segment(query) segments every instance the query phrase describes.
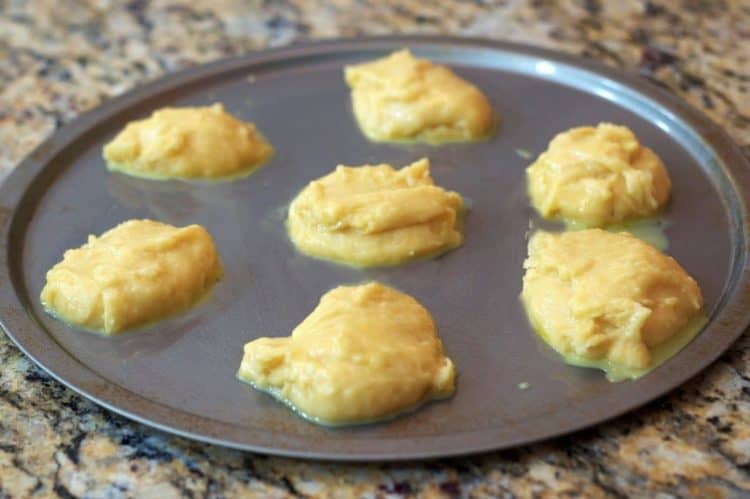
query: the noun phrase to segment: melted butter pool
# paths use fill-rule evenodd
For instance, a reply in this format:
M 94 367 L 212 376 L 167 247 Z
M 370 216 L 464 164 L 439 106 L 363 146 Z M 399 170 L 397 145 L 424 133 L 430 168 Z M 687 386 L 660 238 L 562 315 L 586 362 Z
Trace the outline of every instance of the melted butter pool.
M 669 246 L 669 241 L 664 231 L 665 223 L 661 220 L 657 218 L 635 220 L 630 222 L 605 226 L 603 229 L 613 233 L 628 232 L 645 242 L 653 246 L 663 252 L 667 250 Z M 576 231 L 591 228 L 582 224 L 566 220 L 564 221 L 566 230 Z
M 635 380 L 647 374 L 668 360 L 679 352 L 697 336 L 708 322 L 706 315 L 700 314 L 689 321 L 683 330 L 667 341 L 650 349 L 652 360 L 651 366 L 644 369 L 634 369 L 616 365 L 606 360 L 594 360 L 575 355 L 558 353 L 566 363 L 578 367 L 602 369 L 610 382 L 619 382 L 627 380 Z M 548 343 L 544 333 L 535 326 L 532 327 L 542 340 Z

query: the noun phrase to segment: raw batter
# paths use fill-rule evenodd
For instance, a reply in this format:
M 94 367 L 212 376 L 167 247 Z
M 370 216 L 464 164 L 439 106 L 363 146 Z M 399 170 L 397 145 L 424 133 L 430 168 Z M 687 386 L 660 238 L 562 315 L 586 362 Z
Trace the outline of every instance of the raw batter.
M 209 107 L 164 108 L 153 113 L 149 118 L 129 123 L 104 149 L 103 154 L 109 169 L 136 176 L 157 179 L 211 179 L 216 180 L 237 178 L 251 173 L 272 155 L 273 149 L 252 123 L 240 121 L 226 112 L 220 103 Z
M 463 209 L 463 200 L 458 193 L 445 190 L 435 185 L 430 175 L 428 159 L 422 159 L 398 171 L 386 164 L 356 167 L 338 166 L 334 172 L 310 183 L 291 203 L 287 222 L 290 237 L 299 250 L 310 255 L 358 266 L 393 265 L 426 256 L 439 254 L 459 246 L 463 240 L 459 225 Z
M 47 274 L 47 282 L 41 293 L 41 302 L 50 313 L 71 324 L 90 330 L 110 334 L 148 323 L 188 308 L 201 299 L 222 276 L 222 266 L 212 238 L 203 227 L 196 225 L 179 228 L 149 220 L 129 220 L 97 237 L 92 235 L 82 247 L 66 251 L 63 260 L 55 265 Z
M 354 114 L 364 134 L 373 141 L 410 141 L 434 143 L 475 140 L 486 137 L 492 132 L 494 125 L 493 113 L 489 101 L 481 91 L 444 66 L 434 64 L 428 60 L 415 58 L 408 50 L 401 50 L 383 58 L 370 62 L 347 67 L 345 71 L 345 77 L 351 91 Z
M 628 128 L 603 122 L 595 128 L 590 126 L 575 128 L 559 134 L 551 141 L 547 150 L 527 169 L 528 188 L 533 207 L 545 218 L 558 218 L 589 227 L 597 227 L 655 215 L 667 203 L 672 183 L 662 162 L 652 150 L 641 145 L 633 133 Z
M 532 325 L 547 343 L 575 364 L 594 360 L 614 378 L 638 377 L 654 366 L 652 350 L 680 335 L 691 321 L 700 317 L 703 304 L 702 294 L 697 284 L 675 260 L 628 233 L 611 233 L 597 228 L 557 234 L 538 232 L 529 240 L 529 255 L 524 264 L 526 271 L 523 281 L 522 299 Z
M 238 377 L 259 389 L 269 392 L 314 422 L 330 425 L 365 423 L 388 418 L 415 407 L 429 400 L 449 397 L 455 390 L 455 367 L 451 360 L 446 357 L 434 323 L 428 311 L 410 296 L 377 283 L 371 283 L 359 286 L 340 286 L 326 293 L 311 314 L 295 328 L 290 337 L 260 338 L 246 344 Z

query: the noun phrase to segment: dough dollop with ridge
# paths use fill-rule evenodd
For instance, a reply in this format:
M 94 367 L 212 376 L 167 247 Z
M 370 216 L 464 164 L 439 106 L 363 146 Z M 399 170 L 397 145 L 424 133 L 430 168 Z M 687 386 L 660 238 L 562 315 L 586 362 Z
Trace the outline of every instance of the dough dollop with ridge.
M 575 128 L 559 134 L 551 141 L 547 150 L 527 169 L 528 189 L 534 208 L 545 218 L 559 218 L 588 227 L 599 227 L 638 218 L 653 216 L 664 206 L 670 194 L 671 184 L 668 174 L 660 158 L 650 149 L 641 145 L 629 128 L 601 122 L 596 128 L 588 126 Z
M 41 293 L 42 304 L 52 314 L 73 325 L 109 334 L 142 325 L 189 308 L 202 298 L 222 276 L 222 266 L 212 238 L 203 227 L 196 225 L 179 228 L 149 220 L 129 220 L 97 237 L 92 235 L 82 247 L 66 251 L 63 259 L 48 271 L 46 284 Z
M 197 107 L 165 108 L 154 112 L 149 118 L 129 123 L 104 149 L 103 154 L 109 168 L 131 175 L 156 179 L 221 179 L 232 178 L 248 174 L 270 157 L 273 151 L 271 146 L 252 124 L 238 120 L 226 112 L 220 103 L 211 106 Z
M 400 50 L 386 57 L 370 62 L 347 67 L 345 71 L 345 78 L 350 88 L 354 113 L 363 133 L 372 141 L 411 141 L 435 143 L 457 141 L 469 141 L 489 136 L 494 126 L 493 114 L 489 101 L 481 91 L 446 67 L 434 64 L 428 60 L 415 58 L 408 50 Z
M 422 159 L 399 170 L 385 164 L 354 167 L 338 166 L 335 171 L 307 185 L 290 205 L 287 224 L 291 239 L 300 251 L 318 257 L 358 266 L 393 265 L 424 256 L 441 253 L 459 246 L 463 239 L 459 227 L 464 206 L 462 197 L 457 193 L 435 186 L 430 174 L 428 159 Z
M 363 423 L 388 418 L 432 399 L 448 398 L 454 392 L 456 371 L 453 362 L 445 355 L 433 321 L 428 311 L 412 297 L 376 282 L 358 286 L 340 286 L 323 295 L 318 305 L 307 318 L 294 329 L 290 337 L 257 339 L 246 344 L 238 377 L 259 389 L 269 392 L 315 422 L 332 425 Z
M 608 363 L 625 371 L 652 368 L 652 349 L 682 332 L 689 322 L 701 313 L 703 301 L 698 285 L 675 260 L 628 233 L 612 233 L 597 228 L 558 234 L 538 232 L 530 238 L 523 282 L 522 300 L 532 325 L 545 341 L 564 356 Z

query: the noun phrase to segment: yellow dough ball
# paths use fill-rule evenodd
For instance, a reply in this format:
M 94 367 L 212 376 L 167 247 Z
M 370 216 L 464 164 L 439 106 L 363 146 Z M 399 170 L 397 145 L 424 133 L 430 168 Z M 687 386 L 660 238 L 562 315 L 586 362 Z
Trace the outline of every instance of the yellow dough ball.
M 41 293 L 42 304 L 50 313 L 66 322 L 86 329 L 110 334 L 148 323 L 188 308 L 201 299 L 222 276 L 222 266 L 212 238 L 203 227 L 196 225 L 179 228 L 148 220 L 131 220 L 121 224 L 98 237 L 92 235 L 82 247 L 66 251 L 63 259 L 48 271 L 46 284 Z
M 109 169 L 135 176 L 157 179 L 230 179 L 249 174 L 272 155 L 273 149 L 252 124 L 238 120 L 226 112 L 221 104 L 215 104 L 209 107 L 166 108 L 156 111 L 148 118 L 130 123 L 109 143 L 104 147 L 103 154 Z
M 429 160 L 423 159 L 398 170 L 387 164 L 356 167 L 338 166 L 335 171 L 307 185 L 290 205 L 287 226 L 292 241 L 300 251 L 318 257 L 358 266 L 392 265 L 422 257 L 441 253 L 459 246 L 463 240 L 459 225 L 464 206 L 460 194 L 435 186 L 429 171 Z
M 642 374 L 642 370 L 653 367 L 652 350 L 680 334 L 691 320 L 701 315 L 703 300 L 698 285 L 675 260 L 628 233 L 611 233 L 597 228 L 558 234 L 539 232 L 530 238 L 523 282 L 522 299 L 532 326 L 550 346 L 567 358 L 602 362 L 605 368 L 609 366 L 622 373 Z
M 550 143 L 548 148 L 527 170 L 528 190 L 534 207 L 544 218 L 559 218 L 588 227 L 599 227 L 638 218 L 653 216 L 662 208 L 669 198 L 671 183 L 663 163 L 652 150 L 641 145 L 633 133 L 626 127 L 603 123 L 595 127 L 580 127 L 558 134 Z
M 489 101 L 482 92 L 473 85 L 459 77 L 449 69 L 426 60 L 416 58 L 407 50 L 400 50 L 386 57 L 370 62 L 347 67 L 345 71 L 345 78 L 350 88 L 354 114 L 363 133 L 372 141 L 412 141 L 433 143 L 474 140 L 488 136 L 492 132 L 494 125 L 493 113 Z
M 257 339 L 246 344 L 238 378 L 270 393 L 313 421 L 330 425 L 363 423 L 384 419 L 413 408 L 429 400 L 449 397 L 455 390 L 455 366 L 445 355 L 433 321 L 428 311 L 410 296 L 377 283 L 371 283 L 359 286 L 340 286 L 326 293 L 309 316 L 297 326 L 289 337 Z

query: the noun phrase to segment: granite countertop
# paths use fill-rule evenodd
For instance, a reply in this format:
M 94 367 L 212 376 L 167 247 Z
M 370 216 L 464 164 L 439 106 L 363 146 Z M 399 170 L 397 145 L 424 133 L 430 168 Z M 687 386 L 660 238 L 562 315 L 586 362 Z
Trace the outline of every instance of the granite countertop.
M 436 33 L 481 36 L 532 44 L 585 56 L 638 74 L 686 99 L 723 126 L 750 157 L 750 1 L 704 1 L 700 0 L 662 1 L 530 0 L 441 2 L 344 0 L 218 1 L 0 0 L 0 173 L 3 177 L 56 128 L 112 97 L 166 73 L 219 58 L 309 38 L 397 33 Z M 431 497 L 482 496 L 641 496 L 750 497 L 750 335 L 746 334 L 711 368 L 672 394 L 618 420 L 566 438 L 509 451 L 461 459 L 390 464 L 347 465 L 274 458 L 223 449 L 163 434 L 106 411 L 70 392 L 36 368 L 0 332 L 0 497 L 109 497 L 342 496 L 397 497 L 416 495 Z

